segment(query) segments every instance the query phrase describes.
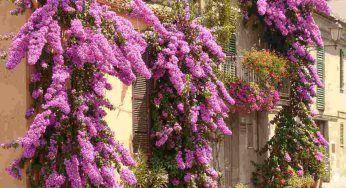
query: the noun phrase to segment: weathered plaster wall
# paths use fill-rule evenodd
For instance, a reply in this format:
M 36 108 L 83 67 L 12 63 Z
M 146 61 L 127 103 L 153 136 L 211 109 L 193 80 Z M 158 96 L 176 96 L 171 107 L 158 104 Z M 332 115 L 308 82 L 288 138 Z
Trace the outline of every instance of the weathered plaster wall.
M 330 144 L 329 150 L 332 180 L 335 180 L 339 178 L 346 178 L 346 149 L 340 145 L 340 135 L 341 137 L 340 126 L 342 122 L 345 128 L 346 124 L 346 93 L 340 93 L 340 46 L 336 49 L 333 47 L 326 47 L 325 72 L 325 97 L 326 105 L 324 115 L 332 117 L 333 120 L 328 121 L 328 136 Z M 346 63 L 346 58 L 343 62 Z M 343 134 L 345 135 L 345 129 Z M 342 47 L 346 48 L 346 46 Z
M 1 62 L 0 69 L 0 125 L 1 129 L 0 134 L 0 141 L 1 143 L 13 140 L 18 137 L 23 136 L 27 127 L 27 122 L 24 116 L 25 114 L 27 98 L 26 85 L 26 70 L 24 64 L 19 65 L 15 70 L 11 71 L 6 70 L 4 64 Z M 12 159 L 16 158 L 20 156 L 21 150 L 8 150 L 0 149 L 0 188 L 14 188 L 25 187 L 25 180 L 19 181 L 14 179 L 6 173 L 4 169 L 11 163 Z M 9 12 L 13 8 L 8 1 L 0 0 L 0 34 L 11 32 L 16 32 L 25 20 L 25 16 L 11 16 Z M 1 41 L 0 44 L 0 49 L 8 49 L 9 42 Z

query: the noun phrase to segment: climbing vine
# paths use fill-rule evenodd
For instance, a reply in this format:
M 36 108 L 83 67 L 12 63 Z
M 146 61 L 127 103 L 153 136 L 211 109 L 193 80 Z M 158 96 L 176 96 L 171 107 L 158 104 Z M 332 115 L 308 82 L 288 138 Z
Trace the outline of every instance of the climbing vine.
M 151 136 L 154 146 L 150 161 L 150 165 L 162 168 L 168 174 L 169 186 L 216 187 L 220 177 L 219 173 L 211 167 L 212 153 L 211 143 L 218 134 L 228 135 L 233 134 L 224 121 L 235 102 L 230 93 L 214 72 L 225 57 L 212 32 L 191 17 L 188 1 L 178 2 L 173 10 L 174 21 L 162 22 L 142 0 L 133 0 L 129 6 L 123 9 L 130 12 L 130 16 L 142 18 L 149 27 L 144 36 L 135 30 L 129 21 L 119 16 L 108 7 L 99 5 L 96 0 L 56 0 L 38 1 L 38 5 L 32 4 L 30 0 L 18 0 L 13 14 L 19 14 L 30 8 L 33 12 L 28 21 L 15 37 L 9 51 L 6 65 L 7 69 L 14 69 L 26 55 L 27 63 L 35 69 L 31 75 L 30 92 L 33 102 L 25 116 L 33 121 L 25 137 L 1 146 L 6 148 L 21 146 L 24 150 L 23 155 L 12 163 L 7 171 L 16 178 L 22 178 L 22 169 L 27 168 L 27 174 L 33 187 L 117 187 L 123 184 L 130 186 L 136 185 L 137 181 L 129 167 L 137 164 L 125 148 L 114 139 L 114 134 L 104 120 L 106 113 L 105 109 L 113 108 L 105 96 L 105 91 L 113 89 L 105 77 L 109 75 L 119 78 L 124 84 L 129 85 L 136 79 L 136 74 L 154 79 L 155 84 L 152 102 L 153 132 Z M 276 134 L 268 143 L 262 152 L 269 151 L 271 154 L 264 164 L 258 164 L 254 179 L 257 186 L 281 187 L 287 185 L 288 180 L 295 174 L 301 175 L 306 174 L 318 180 L 323 170 L 323 151 L 327 143 L 316 127 L 311 114 L 312 98 L 315 94 L 315 85 L 322 86 L 317 74 L 313 57 L 307 52 L 307 46 L 315 44 L 323 45 L 319 31 L 312 17 L 313 11 L 329 14 L 329 10 L 324 0 L 312 1 L 303 1 L 239 0 L 246 16 L 256 16 L 267 29 L 266 39 L 270 46 L 289 59 L 291 64 L 287 70 L 298 74 L 290 76 L 292 89 L 290 104 L 284 107 L 272 123 L 277 125 Z M 235 29 L 231 26 L 233 17 L 220 15 L 230 15 L 229 0 L 215 5 L 221 11 L 215 23 L 206 18 L 207 26 L 220 31 L 215 34 L 220 41 Z M 151 61 L 143 62 L 142 55 L 146 50 L 151 56 Z M 249 66 L 260 65 L 248 58 Z M 115 170 L 120 176 L 121 181 L 115 178 Z M 166 182 L 167 178 L 163 175 L 160 182 Z M 256 93 L 250 89 L 248 95 Z M 276 74 L 282 69 L 274 69 Z M 262 74 L 274 74 L 269 71 Z M 302 152 L 301 148 L 309 148 Z
M 106 75 L 117 77 L 125 84 L 129 85 L 136 79 L 135 72 L 147 78 L 151 78 L 151 73 L 143 61 L 141 56 L 146 48 L 146 43 L 141 34 L 136 31 L 128 20 L 120 17 L 106 6 L 101 6 L 94 0 L 61 1 L 57 0 L 39 1 L 37 8 L 28 0 L 16 1 L 17 8 L 14 13 L 20 13 L 30 8 L 33 12 L 27 22 L 15 37 L 9 51 L 6 65 L 7 69 L 14 69 L 27 54 L 27 62 L 34 70 L 31 75 L 30 91 L 33 102 L 31 107 L 27 110 L 26 117 L 33 120 L 25 136 L 13 142 L 1 145 L 5 148 L 21 146 L 24 150 L 21 157 L 13 162 L 7 171 L 16 178 L 22 178 L 22 169 L 26 169 L 32 187 L 117 187 L 121 184 L 135 185 L 137 181 L 133 174 L 127 167 L 136 165 L 126 148 L 114 139 L 114 134 L 107 125 L 104 119 L 106 113 L 105 109 L 113 109 L 112 105 L 105 96 L 105 90 L 112 90 L 112 85 L 107 82 Z M 119 174 L 121 181 L 115 177 L 116 170 Z
M 227 117 L 228 105 L 234 104 L 222 82 L 218 81 L 212 69 L 225 58 L 222 48 L 217 44 L 210 30 L 200 25 L 191 19 L 188 4 L 178 4 L 176 23 L 168 23 L 162 24 L 149 7 L 140 0 L 134 0 L 130 7 L 131 16 L 142 18 L 152 30 L 146 32 L 146 40 L 150 41 L 149 49 L 141 34 L 134 30 L 131 23 L 110 10 L 107 6 L 101 6 L 94 0 L 61 1 L 57 0 L 39 1 L 37 7 L 28 1 L 16 1 L 17 8 L 13 13 L 18 14 L 27 9 L 32 9 L 34 13 L 16 36 L 9 51 L 6 67 L 13 70 L 27 54 L 28 64 L 35 68 L 31 76 L 30 91 L 33 101 L 32 107 L 27 110 L 26 117 L 34 119 L 26 135 L 13 142 L 1 145 L 6 148 L 22 146 L 24 150 L 23 155 L 6 170 L 14 177 L 21 178 L 21 170 L 28 164 L 27 171 L 32 187 L 84 187 L 93 186 L 116 187 L 121 184 L 134 185 L 138 182 L 128 167 L 136 164 L 126 149 L 114 139 L 114 135 L 103 118 L 106 114 L 105 108 L 112 109 L 112 106 L 105 97 L 105 91 L 113 89 L 104 76 L 108 75 L 117 77 L 125 84 L 129 85 L 136 79 L 135 72 L 149 79 L 152 74 L 156 83 L 154 103 L 154 111 L 156 115 L 153 138 L 156 146 L 151 161 L 152 165 L 162 166 L 168 173 L 172 185 L 180 185 L 195 184 L 199 186 L 216 186 L 219 175 L 208 163 L 213 159 L 210 143 L 213 133 L 232 134 L 222 118 Z M 145 64 L 141 56 L 146 49 L 150 52 L 154 61 Z M 115 169 L 120 175 L 121 183 L 115 177 Z
M 319 29 L 314 20 L 313 15 L 314 12 L 329 15 L 330 11 L 325 0 L 309 1 L 296 1 L 282 0 L 278 1 L 266 0 L 239 0 L 246 19 L 252 16 L 257 17 L 265 28 L 265 39 L 272 48 L 286 56 L 290 61 L 288 72 L 297 73 L 290 76 L 291 88 L 290 104 L 282 109 L 271 123 L 276 125 L 276 133 L 270 140 L 261 152 L 263 154 L 269 151 L 270 155 L 268 159 L 262 164 L 257 164 L 257 170 L 254 174 L 253 180 L 256 185 L 260 187 L 281 187 L 290 185 L 288 180 L 296 175 L 301 176 L 306 175 L 310 176 L 315 180 L 319 179 L 323 173 L 324 156 L 323 151 L 327 144 L 328 144 L 319 131 L 313 119 L 312 106 L 313 101 L 312 99 L 316 94 L 315 90 L 316 86 L 323 87 L 316 70 L 315 60 L 307 49 L 310 45 L 324 46 Z
M 148 31 L 146 35 L 153 53 L 153 77 L 156 82 L 153 97 L 153 132 L 152 136 L 154 147 L 150 162 L 152 166 L 161 166 L 165 168 L 169 175 L 171 186 L 216 187 L 220 175 L 209 164 L 212 159 L 212 149 L 210 143 L 214 133 L 230 135 L 231 133 L 224 120 L 229 110 L 228 105 L 234 104 L 234 100 L 229 95 L 222 82 L 218 81 L 213 72 L 213 68 L 224 61 L 225 55 L 209 30 L 190 19 L 190 12 L 187 2 L 180 6 L 176 19 L 176 23 L 167 24 L 166 28 L 154 15 L 153 12 L 149 9 L 140 0 L 134 0 L 132 13 L 142 18 L 152 27 L 152 31 Z

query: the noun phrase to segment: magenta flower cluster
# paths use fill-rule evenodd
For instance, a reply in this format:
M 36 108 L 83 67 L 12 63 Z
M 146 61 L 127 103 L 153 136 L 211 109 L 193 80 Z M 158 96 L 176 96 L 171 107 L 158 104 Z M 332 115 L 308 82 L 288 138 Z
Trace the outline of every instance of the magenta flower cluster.
M 230 82 L 229 90 L 230 94 L 235 100 L 235 105 L 231 107 L 233 112 L 237 112 L 241 114 L 245 114 L 256 111 L 272 111 L 278 103 L 280 99 L 279 92 L 271 86 L 266 88 L 260 88 L 257 84 L 253 83 L 245 83 L 241 81 Z

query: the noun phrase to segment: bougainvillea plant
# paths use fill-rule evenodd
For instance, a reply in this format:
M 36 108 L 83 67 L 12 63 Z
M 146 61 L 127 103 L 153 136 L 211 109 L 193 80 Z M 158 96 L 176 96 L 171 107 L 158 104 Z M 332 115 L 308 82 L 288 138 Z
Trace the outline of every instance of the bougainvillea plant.
M 253 174 L 253 182 L 259 187 L 277 187 L 292 186 L 291 181 L 292 178 L 301 177 L 299 178 L 308 177 L 312 178 L 315 180 L 319 179 L 325 172 L 324 158 L 323 154 L 328 143 L 321 134 L 320 132 L 316 132 L 316 134 L 311 134 L 317 130 L 313 127 L 307 127 L 304 125 L 308 122 L 299 122 L 293 117 L 298 117 L 297 113 L 292 113 L 289 108 L 284 108 L 275 118 L 272 123 L 278 125 L 275 131 L 275 135 L 260 152 L 260 154 L 265 154 L 269 151 L 270 155 L 262 164 L 255 164 L 257 169 Z M 296 111 L 300 113 L 302 111 Z
M 151 165 L 164 167 L 169 174 L 170 186 L 178 186 L 217 187 L 219 175 L 210 165 L 212 158 L 211 138 L 214 133 L 230 135 L 231 131 L 223 121 L 229 111 L 228 105 L 234 104 L 234 100 L 230 96 L 223 84 L 216 77 L 213 72 L 213 68 L 220 62 L 224 61 L 225 55 L 209 30 L 190 19 L 189 8 L 185 1 L 183 9 L 178 9 L 176 24 L 162 24 L 146 6 L 139 0 L 134 0 L 132 14 L 144 18 L 146 23 L 152 27 L 152 31 L 147 31 L 147 37 L 150 42 L 153 54 L 152 59 L 152 70 L 153 76 L 156 81 L 153 96 L 153 132 L 152 137 L 154 146 L 151 158 Z
M 149 79 L 151 74 L 141 57 L 146 48 L 146 43 L 140 34 L 134 30 L 130 22 L 118 16 L 106 6 L 101 6 L 94 0 L 60 1 L 56 0 L 40 1 L 37 8 L 28 0 L 14 2 L 18 8 L 12 13 L 17 14 L 32 8 L 33 13 L 14 39 L 10 49 L 6 67 L 13 70 L 27 54 L 27 63 L 35 68 L 31 76 L 30 91 L 33 101 L 32 107 L 27 110 L 26 117 L 34 119 L 25 137 L 1 146 L 6 148 L 22 146 L 24 150 L 23 155 L 6 170 L 16 178 L 21 178 L 21 169 L 26 168 L 32 187 L 86 187 L 91 186 L 118 187 L 120 183 L 115 177 L 115 170 L 120 174 L 121 183 L 132 185 L 137 184 L 133 173 L 125 166 L 134 166 L 135 162 L 124 147 L 114 139 L 114 135 L 102 118 L 106 115 L 105 108 L 112 109 L 112 106 L 105 97 L 105 91 L 112 89 L 104 76 L 109 75 L 117 77 L 125 84 L 130 84 L 136 79 L 135 72 Z M 170 164 L 165 168 L 169 173 L 170 182 L 174 185 L 186 185 L 194 181 L 199 186 L 216 186 L 219 174 L 208 165 L 212 158 L 210 142 L 211 134 L 217 130 L 223 134 L 232 134 L 222 118 L 227 117 L 228 105 L 235 103 L 229 95 L 224 86 L 213 73 L 213 67 L 224 60 L 225 55 L 209 30 L 191 20 L 187 4 L 183 12 L 184 17 L 177 17 L 177 24 L 162 24 L 149 8 L 140 0 L 134 0 L 132 4 L 132 15 L 141 17 L 152 29 L 151 35 L 147 35 L 147 39 L 152 42 L 150 49 L 154 60 L 150 68 L 157 83 L 155 102 L 157 117 L 154 139 L 157 147 L 153 154 L 153 165 L 159 163 Z
M 106 90 L 111 90 L 112 86 L 107 81 L 106 76 L 113 76 L 118 78 L 125 84 L 129 85 L 136 79 L 135 72 L 149 79 L 151 74 L 141 57 L 146 48 L 146 42 L 127 20 L 110 11 L 107 6 L 101 6 L 94 0 L 57 0 L 39 1 L 36 8 L 29 0 L 16 1 L 17 8 L 14 13 L 20 13 L 27 9 L 32 9 L 33 13 L 14 39 L 8 54 L 8 59 L 6 65 L 7 69 L 14 69 L 26 55 L 27 62 L 34 70 L 31 75 L 30 91 L 33 101 L 32 106 L 27 110 L 26 117 L 33 120 L 26 135 L 13 142 L 1 145 L 6 148 L 21 146 L 24 150 L 22 156 L 13 162 L 7 171 L 16 178 L 22 178 L 22 168 L 26 169 L 32 187 L 117 187 L 121 184 L 136 185 L 136 179 L 131 171 L 127 167 L 136 164 L 125 147 L 114 139 L 114 135 L 104 120 L 106 113 L 105 108 L 112 109 L 112 105 L 105 97 Z M 119 174 L 121 181 L 115 176 L 116 170 Z
M 270 47 L 288 58 L 290 62 L 288 72 L 295 73 L 290 76 L 291 83 L 290 104 L 283 107 L 276 117 L 273 122 L 276 126 L 276 133 L 273 138 L 269 141 L 266 147 L 269 152 L 271 157 L 262 164 L 257 166 L 257 171 L 254 175 L 254 183 L 259 187 L 281 187 L 286 186 L 289 179 L 296 173 L 310 175 L 316 180 L 320 178 L 322 174 L 324 156 L 323 151 L 327 143 L 319 131 L 313 119 L 312 106 L 313 101 L 312 99 L 316 94 L 315 90 L 316 86 L 323 87 L 316 70 L 316 61 L 308 51 L 308 47 L 314 45 L 323 46 L 323 42 L 321 36 L 320 31 L 314 20 L 313 15 L 314 12 L 329 15 L 330 11 L 325 0 L 318 0 L 314 1 L 306 0 L 299 1 L 281 0 L 240 0 L 241 5 L 246 19 L 251 16 L 257 17 L 265 28 L 265 37 Z M 293 172 L 287 174 L 288 166 Z M 301 152 L 300 148 L 305 148 L 305 152 Z M 279 172 L 272 170 L 277 167 Z

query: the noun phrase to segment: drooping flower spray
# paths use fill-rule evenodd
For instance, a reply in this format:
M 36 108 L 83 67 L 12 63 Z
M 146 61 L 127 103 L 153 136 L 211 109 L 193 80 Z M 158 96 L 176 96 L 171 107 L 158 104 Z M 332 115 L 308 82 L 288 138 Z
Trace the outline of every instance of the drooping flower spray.
M 153 131 L 152 138 L 154 147 L 151 160 L 152 166 L 161 166 L 169 173 L 170 184 L 176 186 L 183 186 L 194 185 L 198 187 L 216 187 L 219 179 L 219 174 L 211 167 L 212 155 L 211 142 L 215 134 L 231 135 L 231 131 L 224 121 L 228 114 L 230 105 L 234 105 L 234 100 L 230 97 L 223 84 L 214 75 L 213 68 L 224 61 L 225 55 L 220 47 L 216 42 L 210 30 L 190 19 L 189 9 L 187 2 L 178 3 L 176 23 L 162 24 L 149 8 L 140 0 L 134 0 L 132 6 L 132 14 L 142 18 L 153 29 L 145 33 L 150 44 L 149 48 L 153 54 L 151 64 L 155 85 L 153 99 Z
M 313 17 L 314 12 L 327 15 L 330 15 L 330 10 L 325 0 L 304 0 L 300 1 L 284 0 L 239 0 L 245 14 L 245 17 L 254 16 L 258 18 L 266 30 L 265 38 L 269 45 L 274 49 L 287 57 L 290 61 L 290 63 L 288 71 L 296 74 L 291 74 L 291 89 L 290 104 L 282 109 L 274 119 L 272 123 L 276 125 L 276 134 L 262 151 L 263 153 L 270 152 L 270 156 L 264 163 L 257 166 L 258 170 L 255 174 L 254 179 L 255 184 L 260 187 L 267 186 L 278 187 L 287 186 L 288 181 L 293 174 L 289 173 L 292 169 L 300 174 L 306 174 L 311 176 L 316 180 L 320 178 L 323 173 L 322 151 L 328 146 L 322 135 L 318 132 L 318 128 L 313 119 L 312 107 L 313 99 L 316 95 L 316 86 L 324 87 L 316 71 L 316 61 L 307 48 L 314 46 L 323 47 L 323 42 L 319 28 Z
M 76 188 L 93 186 L 112 187 L 119 187 L 121 183 L 116 178 L 116 170 L 120 175 L 121 182 L 130 185 L 136 184 L 136 179 L 128 167 L 136 164 L 126 149 L 120 143 L 115 140 L 114 135 L 104 120 L 106 113 L 105 108 L 112 109 L 112 105 L 105 97 L 105 92 L 112 89 L 111 84 L 107 82 L 106 75 L 118 77 L 126 85 L 131 84 L 136 78 L 135 74 L 139 74 L 147 78 L 151 78 L 151 73 L 142 59 L 142 55 L 146 48 L 146 42 L 129 21 L 119 16 L 107 7 L 99 5 L 96 0 L 49 0 L 35 8 L 27 22 L 16 36 L 9 51 L 6 66 L 9 70 L 15 68 L 26 55 L 28 65 L 33 66 L 35 70 L 31 75 L 30 92 L 33 99 L 32 107 L 27 110 L 26 116 L 34 118 L 25 136 L 11 143 L 2 145 L 5 147 L 23 147 L 24 153 L 19 159 L 14 161 L 7 171 L 16 178 L 21 178 L 22 170 L 26 164 L 31 185 L 35 187 L 72 187 Z M 23 9 L 32 7 L 31 1 L 16 1 L 17 6 L 16 12 L 21 13 Z

